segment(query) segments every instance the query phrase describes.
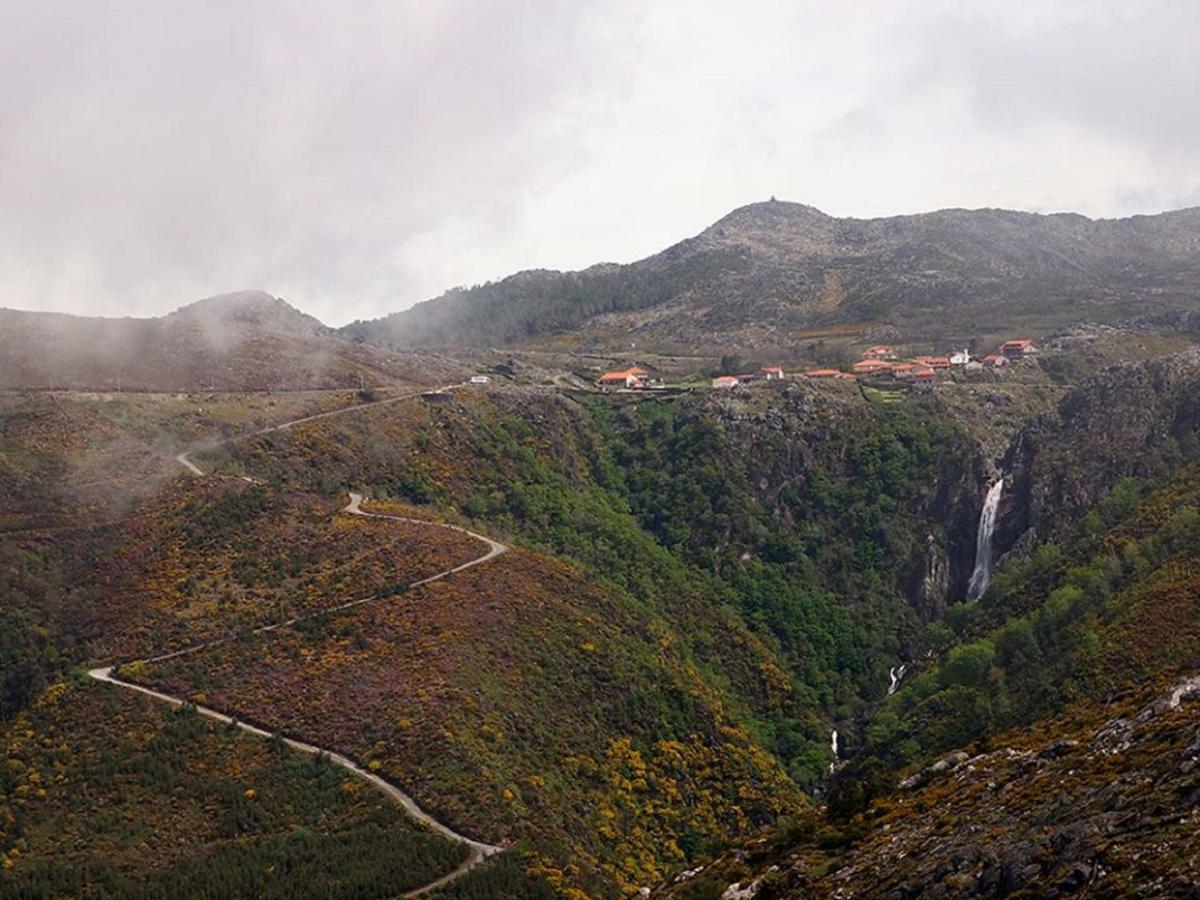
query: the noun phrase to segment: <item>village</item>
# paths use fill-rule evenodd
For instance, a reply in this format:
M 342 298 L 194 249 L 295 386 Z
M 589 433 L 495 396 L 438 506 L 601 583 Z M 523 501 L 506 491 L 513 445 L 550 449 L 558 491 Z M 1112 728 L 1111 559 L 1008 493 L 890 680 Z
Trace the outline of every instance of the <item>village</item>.
M 1038 352 L 1031 339 L 1020 338 L 1003 341 L 995 351 L 976 360 L 966 348 L 942 355 L 905 358 L 892 345 L 875 345 L 864 349 L 859 360 L 844 368 L 821 367 L 804 369 L 798 375 L 813 380 L 888 381 L 917 385 L 932 385 L 940 376 L 956 371 L 969 372 L 1000 369 L 1017 363 Z M 601 390 L 642 391 L 667 388 L 666 380 L 634 364 L 628 368 L 603 373 L 595 382 Z M 710 378 L 708 387 L 718 390 L 729 390 L 760 382 L 780 381 L 787 377 L 782 366 L 769 365 L 752 372 L 737 374 L 721 373 Z

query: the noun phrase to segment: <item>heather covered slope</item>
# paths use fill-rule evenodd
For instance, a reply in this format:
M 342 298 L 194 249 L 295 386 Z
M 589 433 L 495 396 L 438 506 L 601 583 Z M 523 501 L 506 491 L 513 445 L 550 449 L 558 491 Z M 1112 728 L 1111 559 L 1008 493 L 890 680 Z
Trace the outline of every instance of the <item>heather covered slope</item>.
M 467 562 L 487 551 L 481 541 L 454 531 L 342 514 L 343 499 L 284 492 L 235 480 L 181 480 L 120 526 L 118 546 L 96 573 L 99 595 L 94 616 L 84 632 L 98 658 L 119 659 L 164 653 L 371 596 L 385 597 L 402 591 L 412 582 Z
M 9 718 L 71 665 L 171 647 L 375 593 L 381 600 L 160 663 L 126 665 L 125 674 L 346 753 L 386 773 L 441 819 L 474 837 L 518 843 L 459 887 L 480 892 L 554 887 L 602 896 L 631 892 L 701 863 L 784 817 L 778 845 L 761 849 L 763 863 L 804 861 L 808 888 L 845 866 L 848 884 L 867 894 L 887 877 L 926 890 L 985 861 L 972 825 L 1009 815 L 1067 833 L 1069 821 L 1035 802 L 1039 780 L 994 807 L 939 807 L 944 829 L 919 797 L 943 797 L 928 766 L 952 752 L 1042 751 L 1060 738 L 1081 741 L 1124 710 L 1123 690 L 1188 677 L 1197 652 L 1192 584 L 1199 484 L 1188 466 L 1196 439 L 1193 354 L 1120 367 L 1071 383 L 1086 370 L 1055 350 L 1013 373 L 967 378 L 926 391 L 877 391 L 846 383 L 769 382 L 731 393 L 593 394 L 502 384 L 458 388 L 257 433 L 260 427 L 333 402 L 314 395 L 214 400 L 208 428 L 188 399 L 144 396 L 135 404 L 79 395 L 21 398 L 1 446 L 12 499 L 45 482 L 54 514 L 39 520 L 38 502 L 20 507 L 0 541 L 18 624 L 0 647 L 24 682 L 4 686 Z M 76 529 L 68 500 L 90 473 L 110 473 L 121 440 L 130 440 L 135 468 L 157 476 L 112 522 Z M 407 589 L 412 579 L 462 559 L 458 533 L 342 514 L 348 489 L 369 494 L 367 508 L 471 525 L 514 549 L 437 583 Z M 1147 770 L 1133 753 L 1119 792 L 1096 792 L 1099 754 L 1079 754 L 1078 804 L 1121 835 L 1105 804 L 1142 803 L 1155 829 L 1167 829 L 1180 771 L 1154 791 L 1121 799 Z M 1009 475 L 994 552 L 1008 555 L 979 604 L 959 605 L 973 563 L 979 508 L 997 462 Z M 194 453 L 207 477 L 189 477 L 171 460 L 183 437 L 229 430 L 249 436 Z M 885 833 L 871 827 L 897 807 L 889 829 L 911 849 L 937 839 L 932 869 L 887 860 Z M 1027 868 L 1040 861 L 1044 841 L 1031 827 L 989 847 Z M 1149 753 L 1186 746 L 1173 718 L 1170 731 L 1130 730 Z M 976 767 L 1021 779 L 1026 758 L 1000 753 Z M 1141 836 L 1110 857 L 1142 880 L 1133 860 Z M 967 779 L 963 797 L 982 804 L 988 782 Z M 829 781 L 831 729 L 839 730 L 840 767 Z M 889 669 L 908 663 L 899 693 L 888 696 Z M 61 422 L 79 429 L 60 445 L 45 436 Z M 828 803 L 834 819 L 822 819 L 804 793 Z M 1067 878 L 1049 865 L 1036 878 Z
M 698 659 L 705 661 L 752 713 L 765 746 L 783 760 L 796 781 L 819 785 L 830 760 L 828 732 L 886 691 L 889 668 L 924 651 L 927 627 L 964 591 L 973 561 L 974 526 L 985 485 L 984 459 L 937 398 L 915 396 L 900 404 L 873 400 L 855 390 L 797 385 L 770 387 L 743 397 L 697 396 L 625 405 L 597 397 L 582 404 L 542 390 L 457 391 L 453 399 L 371 410 L 360 417 L 325 420 L 240 442 L 202 459 L 232 474 L 247 470 L 307 490 L 366 485 L 378 496 L 391 496 L 472 517 L 482 529 L 505 531 L 561 559 L 569 559 L 656 613 Z M 746 653 L 757 641 L 771 652 L 765 658 Z M 306 464 L 316 454 L 326 462 L 319 471 Z
M 778 763 L 754 738 L 747 706 L 765 709 L 787 696 L 771 654 L 735 623 L 696 595 L 676 594 L 669 622 L 645 601 L 594 583 L 579 571 L 539 555 L 503 556 L 494 573 L 460 573 L 444 585 L 408 595 L 404 582 L 458 562 L 455 531 L 343 516 L 346 459 L 377 459 L 389 442 L 348 420 L 374 421 L 381 407 L 295 426 L 296 435 L 357 434 L 368 440 L 342 442 L 344 451 L 295 479 L 275 479 L 273 445 L 290 464 L 291 431 L 262 435 L 245 443 L 260 450 L 247 469 L 268 484 L 250 484 L 240 478 L 169 476 L 122 518 L 94 528 L 54 527 L 43 533 L 24 530 L 0 543 L 11 556 L 21 628 L 4 636 L 23 681 L 12 686 L 13 712 L 73 661 L 152 653 L 360 596 L 379 594 L 380 601 L 359 608 L 364 620 L 345 614 L 307 622 L 297 630 L 331 664 L 323 680 L 303 663 L 302 688 L 293 689 L 284 675 L 264 677 L 263 686 L 285 686 L 281 695 L 256 697 L 251 709 L 215 696 L 248 718 L 299 726 L 301 736 L 373 761 L 384 736 L 396 738 L 386 757 L 388 770 L 406 788 L 415 772 L 431 809 L 501 835 L 529 836 L 535 856 L 565 885 L 591 884 L 597 892 L 654 880 L 669 865 L 691 858 L 701 845 L 756 828 L 801 796 Z M 97 544 L 72 584 L 77 596 L 64 605 L 62 585 L 46 582 L 45 570 L 71 580 L 67 561 L 90 541 Z M 615 791 L 609 767 L 639 786 L 634 770 L 644 763 L 657 773 L 648 786 Z M 440 667 L 444 686 L 429 696 L 399 687 L 421 682 Z M 376 698 L 361 696 L 364 684 L 392 685 Z M 211 651 L 214 656 L 252 646 L 236 640 Z M 437 408 L 438 401 L 415 401 L 417 410 Z M 597 767 L 588 778 L 568 765 Z M 598 810 L 579 819 L 579 802 Z M 407 483 L 416 492 L 422 481 L 415 471 Z M 492 705 L 479 705 L 480 691 L 495 698 Z M 342 722 L 338 734 L 325 734 L 330 722 Z M 638 559 L 650 577 L 654 560 Z M 241 452 L 239 442 L 216 454 Z M 446 733 L 462 737 L 446 748 Z M 562 751 L 577 749 L 574 763 Z
M 834 218 L 805 205 L 772 201 L 739 208 L 695 237 L 629 265 L 602 265 L 578 272 L 528 271 L 479 287 L 460 289 L 386 318 L 346 326 L 345 335 L 401 346 L 501 346 L 527 341 L 567 341 L 573 346 L 638 346 L 694 352 L 702 348 L 780 350 L 832 323 L 892 328 L 907 336 L 959 341 L 1017 330 L 1043 332 L 1072 321 L 1113 319 L 1174 308 L 1195 308 L 1200 301 L 1200 211 L 1193 209 L 1121 220 L 1092 220 L 1074 214 L 1039 215 L 1001 210 L 952 210 L 868 220 Z
M 328 762 L 205 720 L 191 710 L 171 710 L 159 702 L 106 685 L 91 683 L 55 683 L 13 721 L 0 723 L 0 738 L 6 765 L 0 772 L 0 895 L 7 897 L 93 897 L 148 898 L 168 896 L 346 897 L 383 896 L 428 883 L 458 865 L 467 849 L 412 823 L 395 804 Z
M 348 407 L 363 400 L 358 390 L 290 392 L 277 394 L 200 392 L 181 394 L 18 391 L 0 392 L 0 534 L 116 520 L 183 473 L 175 456 L 188 446 L 211 444 L 222 437 L 260 430 L 280 422 Z M 395 396 L 395 392 L 379 391 L 372 395 L 381 398 Z
M 534 850 L 534 863 L 557 884 L 585 888 L 592 896 L 629 892 L 691 859 L 699 847 L 771 822 L 785 807 L 804 803 L 775 760 L 757 747 L 668 627 L 572 570 L 538 555 L 516 550 L 446 581 L 339 614 L 319 627 L 297 627 L 138 668 L 139 679 L 290 734 L 299 734 L 361 760 L 401 785 L 442 821 L 481 840 L 523 840 Z
M 434 384 L 462 378 L 463 371 L 442 360 L 378 350 L 341 339 L 332 330 L 280 300 L 260 292 L 243 292 L 200 300 L 158 319 L 96 318 L 0 309 L 0 388 L 64 388 L 88 390 L 185 391 L 300 390 L 384 386 L 402 383 Z

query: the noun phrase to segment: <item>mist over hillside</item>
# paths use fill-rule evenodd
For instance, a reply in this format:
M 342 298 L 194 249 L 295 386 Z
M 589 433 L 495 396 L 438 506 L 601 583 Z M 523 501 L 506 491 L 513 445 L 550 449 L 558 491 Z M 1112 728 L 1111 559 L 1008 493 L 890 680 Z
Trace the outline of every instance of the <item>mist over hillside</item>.
M 159 318 L 100 318 L 0 309 L 0 388 L 55 388 L 140 391 L 236 390 L 297 390 L 380 387 L 406 382 L 429 383 L 461 377 L 461 371 L 447 362 L 370 348 L 346 340 L 331 329 L 282 300 L 260 291 L 244 291 L 202 299 Z

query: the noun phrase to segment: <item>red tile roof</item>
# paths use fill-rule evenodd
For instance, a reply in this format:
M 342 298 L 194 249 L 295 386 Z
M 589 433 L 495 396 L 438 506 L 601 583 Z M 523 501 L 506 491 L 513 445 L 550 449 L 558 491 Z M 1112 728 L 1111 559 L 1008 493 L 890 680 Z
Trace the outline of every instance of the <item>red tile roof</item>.
M 641 377 L 647 374 L 646 370 L 636 367 L 632 367 L 628 369 L 610 372 L 603 374 L 598 381 L 603 382 L 610 382 L 625 381 L 630 377 Z
M 869 359 L 865 359 L 854 363 L 853 368 L 856 372 L 882 371 L 891 369 L 891 364 L 881 360 Z

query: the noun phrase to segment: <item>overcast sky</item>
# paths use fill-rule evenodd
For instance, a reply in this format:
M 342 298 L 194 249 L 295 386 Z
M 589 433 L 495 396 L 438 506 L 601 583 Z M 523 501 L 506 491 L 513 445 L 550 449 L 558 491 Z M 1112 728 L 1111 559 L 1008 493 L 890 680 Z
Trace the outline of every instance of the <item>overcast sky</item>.
M 260 287 L 333 324 L 392 312 L 445 290 L 533 267 L 568 268 L 643 257 L 701 229 L 736 206 L 776 195 L 841 215 L 872 216 L 953 206 L 997 206 L 1115 216 L 1200 204 L 1200 0 L 773 2 L 570 0 L 316 3 L 303 0 L 0 0 L 0 306 L 112 315 L 156 315 L 208 294 Z

